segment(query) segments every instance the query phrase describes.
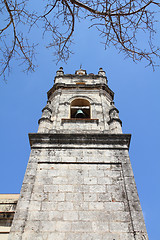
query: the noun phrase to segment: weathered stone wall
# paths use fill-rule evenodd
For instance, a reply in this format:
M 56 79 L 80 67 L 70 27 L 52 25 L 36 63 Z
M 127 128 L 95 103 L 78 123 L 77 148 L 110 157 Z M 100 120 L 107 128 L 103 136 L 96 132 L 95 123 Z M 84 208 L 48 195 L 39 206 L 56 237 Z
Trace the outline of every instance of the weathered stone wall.
M 50 138 L 44 138 L 41 133 L 41 139 L 36 142 L 36 136 L 30 136 L 32 149 L 30 158 L 23 184 L 20 199 L 18 203 L 17 210 L 9 239 L 15 240 L 46 239 L 61 239 L 66 240 L 70 239 L 87 240 L 138 240 L 147 239 L 147 235 L 140 205 L 128 154 L 128 145 L 127 141 L 120 144 L 119 139 L 116 143 L 115 136 L 109 135 L 107 141 L 107 134 L 103 137 L 104 143 L 101 138 L 98 145 L 95 141 L 95 145 L 88 140 L 89 144 L 78 144 L 76 139 L 71 134 L 68 138 L 68 144 L 61 142 L 61 147 Z M 98 136 L 94 136 L 97 142 Z M 113 137 L 113 143 L 109 141 Z M 85 141 L 85 134 L 83 138 Z
M 48 101 L 46 106 L 42 111 L 42 116 L 39 122 L 39 126 L 38 133 L 29 135 L 31 147 L 31 153 L 23 183 L 14 219 L 9 237 L 9 240 L 73 240 L 146 240 L 148 239 L 132 170 L 128 153 L 130 139 L 130 135 L 122 134 L 121 126 L 122 122 L 119 118 L 119 111 L 115 107 L 113 101 L 114 93 L 109 89 L 103 68 L 99 70 L 98 75 L 87 75 L 85 70 L 80 69 L 75 75 L 64 75 L 62 67 L 60 68 L 55 79 L 55 83 L 48 93 Z M 70 114 L 72 101 L 76 99 L 83 99 L 83 103 L 89 103 L 90 111 L 90 117 L 87 113 L 85 118 L 77 119 L 75 116 Z M 83 105 L 75 105 L 80 110 Z
M 48 93 L 48 101 L 47 106 L 43 109 L 42 118 L 40 119 L 38 132 L 41 133 L 79 133 L 102 133 L 106 132 L 111 133 L 122 133 L 121 126 L 118 122 L 119 127 L 116 126 L 116 131 L 114 131 L 115 127 L 110 128 L 108 123 L 110 119 L 109 112 L 112 107 L 111 104 L 113 100 L 114 93 L 110 90 L 107 84 L 107 80 L 105 75 L 85 75 L 79 76 L 78 74 L 72 75 L 65 75 L 64 74 L 56 76 L 54 85 Z M 87 100 L 90 104 L 90 121 L 87 122 L 81 121 L 75 123 L 72 118 L 70 122 L 68 121 L 71 117 L 71 102 L 76 99 L 83 99 Z
M 84 89 L 85 90 L 81 90 L 77 89 L 70 91 L 72 90 L 62 90 L 57 94 L 50 99 L 51 101 L 50 107 L 52 110 L 51 121 L 52 119 L 53 123 L 48 125 L 48 122 L 45 122 L 42 127 L 42 125 L 40 125 L 39 132 L 59 132 L 67 133 L 82 132 L 80 133 L 87 132 L 85 133 L 94 132 L 94 133 L 99 132 L 109 131 L 109 127 L 108 123 L 109 119 L 110 101 L 108 100 L 106 95 L 100 94 L 98 90 L 91 90 L 93 89 L 88 90 Z M 91 105 L 90 107 L 91 109 L 91 119 L 95 119 L 99 120 L 96 122 L 92 122 L 88 121 L 89 124 L 84 124 L 83 120 L 77 124 L 71 121 L 68 124 L 64 121 L 61 119 L 70 119 L 70 105 L 72 101 L 77 98 L 83 98 L 89 101 Z M 42 128 L 46 129 L 46 131 L 42 131 L 44 130 Z

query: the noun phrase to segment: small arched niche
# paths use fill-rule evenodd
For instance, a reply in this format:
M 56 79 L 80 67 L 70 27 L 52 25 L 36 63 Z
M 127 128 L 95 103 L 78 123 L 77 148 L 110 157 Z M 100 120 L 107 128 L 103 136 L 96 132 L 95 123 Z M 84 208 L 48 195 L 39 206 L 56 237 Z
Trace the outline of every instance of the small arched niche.
M 71 102 L 70 109 L 70 118 L 86 119 L 90 119 L 90 102 L 88 100 L 84 99 L 77 98 L 79 99 L 76 99 Z

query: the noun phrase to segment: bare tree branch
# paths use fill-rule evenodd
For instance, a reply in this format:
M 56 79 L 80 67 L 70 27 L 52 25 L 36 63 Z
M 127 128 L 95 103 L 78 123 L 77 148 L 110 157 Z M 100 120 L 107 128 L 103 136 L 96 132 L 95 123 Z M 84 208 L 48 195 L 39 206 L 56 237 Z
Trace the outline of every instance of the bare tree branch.
M 94 27 L 99 31 L 100 35 L 104 40 L 105 49 L 111 45 L 115 46 L 118 50 L 136 62 L 145 59 L 148 64 L 154 68 L 156 65 L 156 59 L 160 57 L 160 48 L 154 45 L 154 39 L 156 19 L 156 13 L 160 8 L 160 4 L 159 0 L 155 1 L 151 0 L 82 0 L 46 0 L 42 9 L 40 10 L 32 10 L 29 6 L 30 0 L 0 0 L 0 13 L 2 17 L 2 26 L 0 30 L 0 40 L 1 44 L 0 53 L 0 63 L 1 67 L 0 71 L 0 75 L 5 78 L 7 71 L 10 72 L 10 64 L 14 58 L 19 60 L 25 72 L 34 71 L 35 67 L 34 61 L 36 44 L 32 43 L 32 35 L 30 33 L 34 27 L 43 27 L 42 36 L 48 38 L 48 48 L 54 48 L 54 51 L 57 61 L 66 61 L 72 53 L 71 48 L 73 34 L 76 29 L 75 26 L 76 19 L 80 21 L 85 21 L 86 18 L 92 21 L 90 27 Z M 149 39 L 143 44 L 139 40 L 139 36 L 144 35 L 144 40 Z

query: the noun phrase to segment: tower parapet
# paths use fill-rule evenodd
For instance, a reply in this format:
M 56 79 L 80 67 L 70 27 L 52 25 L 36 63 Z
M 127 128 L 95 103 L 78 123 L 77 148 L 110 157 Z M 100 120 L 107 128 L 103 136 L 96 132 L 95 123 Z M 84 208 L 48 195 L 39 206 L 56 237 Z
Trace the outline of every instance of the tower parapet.
M 106 84 L 108 83 L 107 78 L 105 74 L 105 70 L 104 72 L 102 68 L 100 68 L 98 74 L 95 74 L 91 73 L 87 74 L 86 70 L 80 69 L 75 71 L 75 74 L 64 74 L 63 70 L 62 66 L 57 72 L 54 80 L 55 84 L 59 83 L 70 84 L 90 84 L 88 85 L 97 84 Z

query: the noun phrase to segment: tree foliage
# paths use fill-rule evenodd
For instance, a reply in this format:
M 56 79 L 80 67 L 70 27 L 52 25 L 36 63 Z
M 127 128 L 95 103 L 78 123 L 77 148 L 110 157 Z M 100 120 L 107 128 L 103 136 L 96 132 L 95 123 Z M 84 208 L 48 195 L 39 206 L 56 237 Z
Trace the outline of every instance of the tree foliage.
M 0 41 L 1 45 L 0 50 L 0 62 L 1 66 L 0 75 L 5 77 L 6 72 L 10 70 L 10 64 L 12 59 L 19 59 L 25 72 L 34 71 L 35 67 L 34 62 L 36 43 L 31 44 L 32 40 L 31 30 L 35 27 L 41 27 L 43 36 L 47 35 L 49 43 L 47 47 L 50 48 L 54 48 L 55 55 L 58 61 L 67 61 L 71 53 L 71 47 L 73 34 L 75 30 L 75 20 L 86 21 L 86 19 L 90 20 L 90 27 L 94 27 L 99 31 L 105 46 L 114 45 L 119 51 L 124 53 L 127 57 L 131 58 L 136 62 L 145 59 L 153 68 L 156 64 L 156 57 L 160 58 L 160 50 L 153 42 L 154 39 L 156 18 L 156 11 L 159 11 L 160 4 L 158 1 L 146 0 L 62 0 L 49 0 L 37 2 L 35 9 L 32 9 L 32 2 L 28 0 L 0 0 L 0 10 L 1 18 Z M 147 40 L 143 47 L 143 41 L 144 35 Z

